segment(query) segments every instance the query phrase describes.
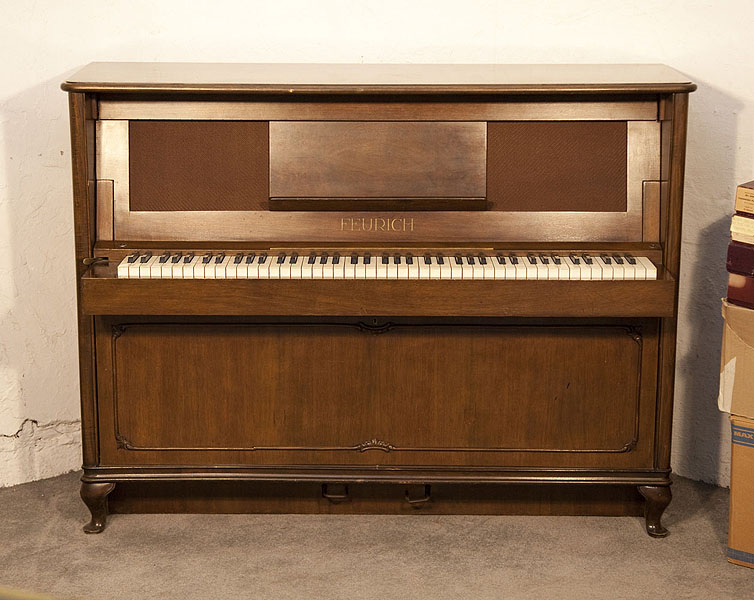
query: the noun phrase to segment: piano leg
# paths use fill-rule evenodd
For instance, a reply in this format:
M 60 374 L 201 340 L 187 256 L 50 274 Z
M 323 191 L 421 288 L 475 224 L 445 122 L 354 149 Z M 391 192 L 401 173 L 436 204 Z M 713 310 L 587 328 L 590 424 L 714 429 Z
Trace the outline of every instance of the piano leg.
M 667 536 L 669 532 L 661 523 L 661 517 L 664 511 L 669 504 L 672 498 L 671 491 L 669 486 L 638 486 L 638 490 L 646 500 L 645 509 L 646 531 L 652 537 L 661 538 Z
M 112 492 L 115 487 L 115 483 L 98 483 L 82 482 L 80 493 L 82 499 L 91 512 L 92 517 L 90 522 L 83 527 L 84 533 L 99 533 L 104 530 L 106 523 L 108 509 L 107 504 L 107 495 Z

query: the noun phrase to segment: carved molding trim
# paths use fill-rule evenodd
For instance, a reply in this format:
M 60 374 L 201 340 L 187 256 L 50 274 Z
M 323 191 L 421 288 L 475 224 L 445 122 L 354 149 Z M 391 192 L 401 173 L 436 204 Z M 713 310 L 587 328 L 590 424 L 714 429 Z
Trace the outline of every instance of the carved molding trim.
M 389 452 L 397 450 L 397 447 L 385 441 L 374 438 L 373 439 L 362 442 L 353 447 L 360 452 L 364 452 L 370 450 L 380 450 L 385 452 Z
M 385 333 L 391 331 L 395 326 L 395 324 L 391 322 L 387 322 L 382 324 L 369 324 L 364 322 L 360 322 L 356 325 L 359 330 L 366 333 L 370 333 L 376 335 Z

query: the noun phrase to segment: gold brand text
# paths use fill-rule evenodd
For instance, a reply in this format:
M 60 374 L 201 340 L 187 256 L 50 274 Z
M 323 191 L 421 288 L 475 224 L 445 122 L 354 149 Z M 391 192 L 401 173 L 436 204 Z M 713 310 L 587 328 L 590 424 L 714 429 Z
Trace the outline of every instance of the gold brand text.
M 369 232 L 414 232 L 414 218 L 357 217 L 342 217 L 340 230 L 356 232 L 358 231 Z

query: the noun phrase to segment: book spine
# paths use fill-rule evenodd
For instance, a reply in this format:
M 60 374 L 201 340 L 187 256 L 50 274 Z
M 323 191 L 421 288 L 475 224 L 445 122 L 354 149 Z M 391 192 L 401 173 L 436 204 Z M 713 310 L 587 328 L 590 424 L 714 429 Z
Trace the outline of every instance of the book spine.
M 738 186 L 736 191 L 735 206 L 735 212 L 748 216 L 754 216 L 754 187 L 749 187 L 752 183 L 751 181 L 750 183 Z

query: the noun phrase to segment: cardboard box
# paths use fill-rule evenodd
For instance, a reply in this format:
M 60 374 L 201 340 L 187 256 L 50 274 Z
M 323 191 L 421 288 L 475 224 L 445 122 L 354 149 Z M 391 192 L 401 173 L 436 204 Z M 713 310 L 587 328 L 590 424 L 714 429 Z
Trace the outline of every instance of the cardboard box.
M 730 416 L 732 431 L 731 474 L 730 511 L 728 550 L 728 560 L 733 563 L 754 568 L 754 419 L 732 416 Z
M 718 406 L 721 411 L 744 417 L 754 418 L 754 310 L 732 304 L 723 299 L 722 306 L 722 314 L 725 321 L 723 331 Z

